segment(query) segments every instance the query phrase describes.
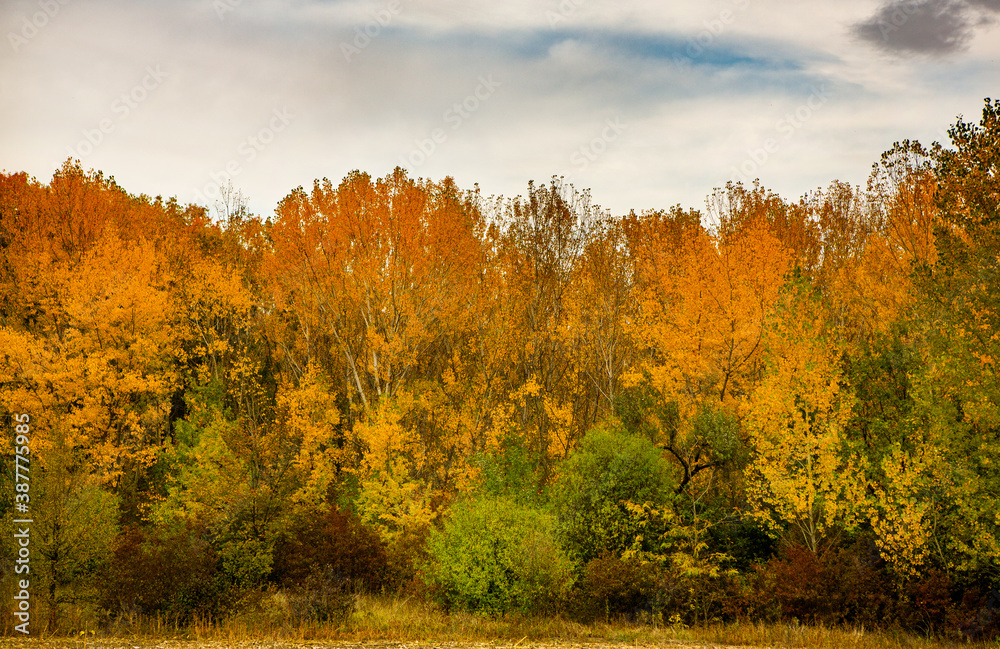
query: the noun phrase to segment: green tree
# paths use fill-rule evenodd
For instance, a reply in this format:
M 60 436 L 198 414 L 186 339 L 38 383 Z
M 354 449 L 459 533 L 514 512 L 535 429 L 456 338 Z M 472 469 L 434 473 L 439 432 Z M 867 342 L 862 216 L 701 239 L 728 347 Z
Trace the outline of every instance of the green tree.
M 96 599 L 99 582 L 107 572 L 118 527 L 118 499 L 102 487 L 95 477 L 73 469 L 53 456 L 65 453 L 67 449 L 50 449 L 50 458 L 44 470 L 36 473 L 32 482 L 32 544 L 38 555 L 31 563 L 32 583 L 42 587 L 37 591 L 48 610 L 48 629 L 59 629 L 60 614 L 66 605 L 88 604 Z
M 921 437 L 915 452 L 901 457 L 900 467 L 906 467 L 908 495 L 924 513 L 912 528 L 926 539 L 927 550 L 937 563 L 962 570 L 986 570 L 995 575 L 1000 565 L 1000 524 L 995 513 L 1000 507 L 1000 373 L 1000 204 L 1000 101 L 986 100 L 979 124 L 958 120 L 949 131 L 950 146 L 934 145 L 931 154 L 937 186 L 936 203 L 942 224 L 935 230 L 936 263 L 920 267 L 916 281 L 919 316 L 916 323 L 925 370 L 915 375 L 914 394 Z

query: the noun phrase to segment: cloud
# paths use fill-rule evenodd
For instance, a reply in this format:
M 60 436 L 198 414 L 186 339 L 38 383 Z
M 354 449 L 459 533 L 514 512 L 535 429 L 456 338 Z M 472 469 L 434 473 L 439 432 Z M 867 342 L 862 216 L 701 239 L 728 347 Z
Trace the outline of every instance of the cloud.
M 890 0 L 880 6 L 873 16 L 854 24 L 851 30 L 856 37 L 885 51 L 901 54 L 945 55 L 964 50 L 972 40 L 977 29 L 993 21 L 993 13 L 1000 12 L 1000 0 Z
M 979 7 L 995 12 L 1000 12 L 1000 0 L 969 0 L 970 4 Z
M 452 175 L 462 188 L 478 182 L 485 192 L 516 196 L 529 178 L 541 182 L 556 172 L 593 191 L 595 201 L 619 213 L 677 203 L 695 206 L 776 133 L 776 125 L 820 88 L 830 88 L 832 98 L 758 169 L 762 183 L 790 198 L 835 178 L 862 183 L 872 160 L 894 141 L 913 136 L 927 142 L 957 114 L 974 112 L 993 86 L 1000 41 L 980 37 L 960 56 L 875 61 L 843 25 L 874 15 L 882 0 L 789 3 L 778 0 L 724 0 L 706 5 L 639 0 L 620 3 L 569 0 L 217 0 L 232 9 L 219 16 L 215 0 L 91 0 L 87 3 L 59 2 L 60 11 L 25 44 L 0 56 L 0 168 L 23 169 L 44 179 L 75 149 L 87 168 L 102 169 L 131 191 L 206 203 L 207 189 L 230 178 L 248 196 L 252 210 L 265 216 L 291 188 L 325 176 L 335 180 L 358 168 L 380 176 L 404 162 L 412 175 L 436 178 Z M 911 1 L 924 8 L 950 6 L 970 38 L 981 34 L 983 18 L 996 17 L 998 0 Z M 15 30 L 39 11 L 39 0 L 0 0 L 0 24 Z M 127 116 L 117 101 L 143 83 L 147 66 L 160 66 L 166 78 Z M 498 81 L 496 92 L 478 93 L 483 79 Z M 272 122 L 277 112 L 292 115 L 288 124 Z M 346 57 L 345 43 L 360 50 Z M 456 105 L 474 107 L 462 116 Z

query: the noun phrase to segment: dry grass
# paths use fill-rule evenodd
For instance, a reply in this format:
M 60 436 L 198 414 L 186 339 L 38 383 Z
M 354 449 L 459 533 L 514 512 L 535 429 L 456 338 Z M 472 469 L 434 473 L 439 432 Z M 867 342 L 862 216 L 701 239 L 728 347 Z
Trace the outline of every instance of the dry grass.
M 462 613 L 447 614 L 431 605 L 409 597 L 359 597 L 353 613 L 341 622 L 301 622 L 282 617 L 280 607 L 259 609 L 255 612 L 220 621 L 202 619 L 186 626 L 161 618 L 121 620 L 98 633 L 85 627 L 64 638 L 0 638 L 0 646 L 33 646 L 42 649 L 191 649 L 203 647 L 260 649 L 264 647 L 337 647 L 346 649 L 515 648 L 606 649 L 626 647 L 802 647 L 828 649 L 953 649 L 961 646 L 1000 647 L 997 643 L 970 645 L 923 638 L 901 633 L 833 629 L 792 625 L 738 624 L 691 628 L 645 624 L 605 623 L 582 625 L 565 619 L 509 616 L 497 619 Z

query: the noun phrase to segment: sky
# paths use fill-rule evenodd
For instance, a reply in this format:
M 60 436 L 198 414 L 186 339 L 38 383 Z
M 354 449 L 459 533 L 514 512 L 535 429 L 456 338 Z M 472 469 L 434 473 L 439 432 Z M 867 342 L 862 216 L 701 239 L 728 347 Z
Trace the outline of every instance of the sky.
M 168 197 L 212 208 L 227 184 L 244 194 L 251 211 L 266 219 L 289 191 L 327 177 L 335 184 L 356 168 L 379 178 L 401 165 L 415 178 L 454 178 L 460 188 L 511 197 L 559 175 L 614 215 L 673 207 L 704 209 L 706 196 L 729 181 L 759 182 L 790 201 L 836 180 L 864 186 L 873 164 L 896 140 L 947 141 L 946 129 L 960 117 L 978 123 L 985 98 L 1000 96 L 1000 0 L 785 0 L 712 0 L 682 3 L 650 0 L 3 0 L 0 11 L 0 170 L 25 171 L 45 183 L 68 157 L 114 178 L 129 193 Z

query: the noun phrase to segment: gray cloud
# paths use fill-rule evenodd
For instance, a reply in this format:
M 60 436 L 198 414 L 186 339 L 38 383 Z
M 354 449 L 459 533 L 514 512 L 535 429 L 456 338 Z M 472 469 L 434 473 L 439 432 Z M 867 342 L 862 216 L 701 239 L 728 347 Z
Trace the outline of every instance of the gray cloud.
M 890 0 L 880 6 L 873 16 L 852 26 L 853 35 L 864 41 L 888 52 L 907 54 L 943 55 L 963 50 L 974 37 L 976 29 L 992 22 L 992 13 L 1000 11 L 1000 0 Z
M 1000 0 L 969 0 L 970 4 L 979 7 L 995 12 L 1000 12 Z

